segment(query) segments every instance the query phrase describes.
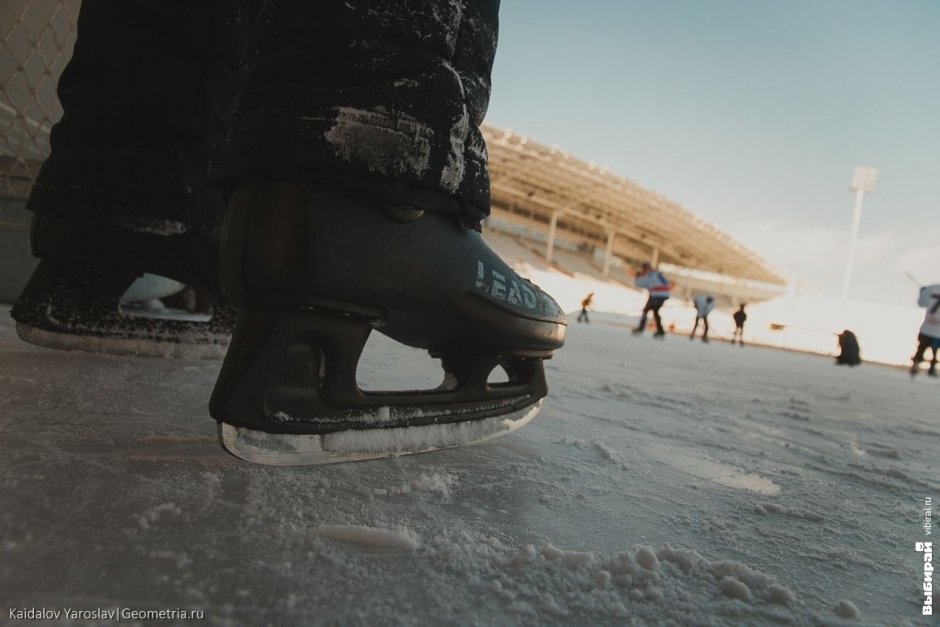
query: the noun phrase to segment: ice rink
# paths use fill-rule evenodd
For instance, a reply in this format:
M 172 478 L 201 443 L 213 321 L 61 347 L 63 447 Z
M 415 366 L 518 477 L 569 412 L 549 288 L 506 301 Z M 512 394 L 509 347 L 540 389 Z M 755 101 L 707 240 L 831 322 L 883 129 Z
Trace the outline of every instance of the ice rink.
M 220 362 L 116 357 L 38 349 L 18 341 L 6 308 L 0 312 L 0 623 L 21 624 L 10 611 L 61 612 L 47 622 L 67 623 L 66 611 L 203 610 L 206 624 L 253 625 L 605 625 L 922 624 L 923 557 L 914 544 L 925 539 L 925 499 L 940 497 L 936 463 L 940 456 L 940 381 L 885 367 L 837 368 L 829 358 L 671 336 L 663 341 L 631 336 L 622 319 L 570 325 L 567 346 L 547 365 L 550 393 L 542 413 L 528 427 L 490 444 L 394 459 L 309 468 L 251 466 L 221 451 L 206 405 Z M 361 378 L 371 388 L 435 383 L 435 364 L 380 337 L 369 347 Z

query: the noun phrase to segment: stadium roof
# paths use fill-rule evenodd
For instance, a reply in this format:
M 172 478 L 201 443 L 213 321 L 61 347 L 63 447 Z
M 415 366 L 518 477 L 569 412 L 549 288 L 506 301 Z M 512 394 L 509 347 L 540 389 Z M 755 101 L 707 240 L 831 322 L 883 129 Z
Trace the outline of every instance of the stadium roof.
M 740 244 L 728 235 L 664 197 L 555 148 L 551 148 L 505 130 L 484 126 L 483 133 L 487 143 L 494 208 L 526 215 L 529 219 L 548 224 L 555 213 L 558 230 L 605 246 L 610 232 L 614 234 L 613 253 L 628 260 L 645 261 L 656 259 L 662 263 L 724 275 L 735 279 L 782 285 L 787 279 L 755 253 Z

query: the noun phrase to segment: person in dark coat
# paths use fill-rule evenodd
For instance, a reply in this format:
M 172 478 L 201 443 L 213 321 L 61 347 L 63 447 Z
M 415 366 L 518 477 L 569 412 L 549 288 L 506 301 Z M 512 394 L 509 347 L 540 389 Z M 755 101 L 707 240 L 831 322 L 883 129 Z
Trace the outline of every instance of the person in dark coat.
M 862 363 L 860 356 L 860 348 L 857 338 L 854 333 L 848 330 L 844 330 L 838 337 L 840 352 L 836 359 L 836 365 L 842 365 L 855 366 Z
M 733 315 L 733 319 L 735 323 L 735 328 L 731 343 L 733 344 L 737 341 L 742 348 L 744 346 L 743 335 L 744 324 L 747 318 L 744 304 L 740 304 L 739 309 Z

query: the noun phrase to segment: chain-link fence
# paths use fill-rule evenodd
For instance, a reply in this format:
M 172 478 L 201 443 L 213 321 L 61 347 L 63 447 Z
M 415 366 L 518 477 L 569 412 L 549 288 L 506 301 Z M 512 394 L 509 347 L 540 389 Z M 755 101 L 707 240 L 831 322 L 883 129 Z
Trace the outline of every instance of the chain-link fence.
M 78 11 L 82 0 L 0 0 L 0 302 L 10 303 L 16 299 L 36 264 L 30 253 L 29 240 L 29 213 L 22 209 L 40 167 L 49 152 L 49 132 L 62 113 L 56 93 L 57 80 L 71 55 L 76 36 Z
M 26 197 L 39 168 L 49 151 L 49 131 L 62 113 L 56 93 L 57 80 L 71 55 L 76 36 L 77 18 L 81 0 L 0 0 L 0 199 L 22 199 Z

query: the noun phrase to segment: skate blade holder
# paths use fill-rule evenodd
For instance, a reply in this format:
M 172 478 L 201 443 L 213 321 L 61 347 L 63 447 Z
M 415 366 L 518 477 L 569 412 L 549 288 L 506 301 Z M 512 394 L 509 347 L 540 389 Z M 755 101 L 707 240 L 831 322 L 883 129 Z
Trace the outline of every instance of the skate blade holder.
M 211 414 L 220 424 L 220 439 L 225 449 L 247 461 L 280 465 L 319 464 L 409 454 L 481 442 L 511 432 L 529 422 L 537 412 L 547 391 L 541 358 L 491 355 L 474 350 L 438 349 L 445 375 L 441 386 L 433 390 L 376 392 L 360 390 L 355 376 L 359 359 L 375 320 L 320 311 L 269 307 L 248 307 L 243 310 L 210 403 Z M 489 372 L 501 365 L 508 375 L 508 382 L 488 383 Z

